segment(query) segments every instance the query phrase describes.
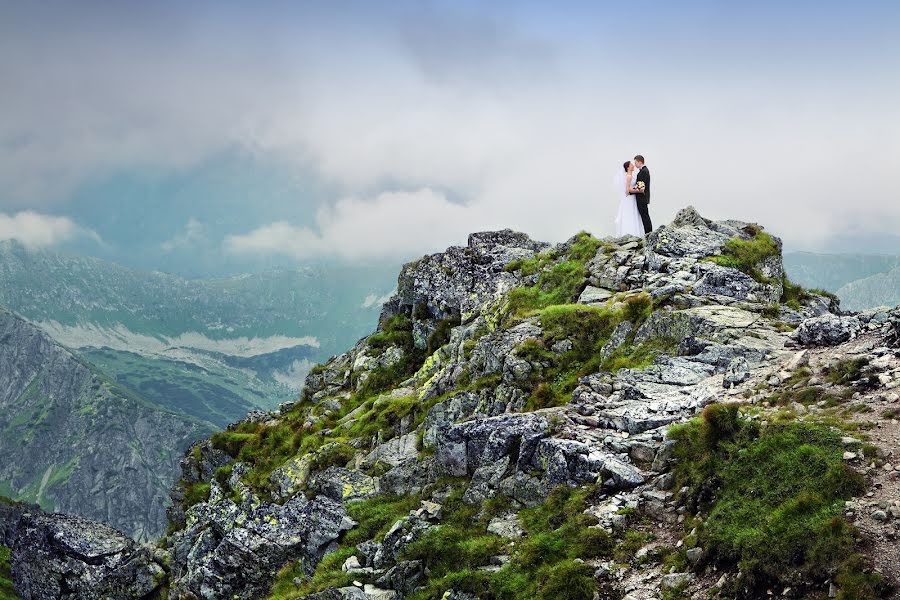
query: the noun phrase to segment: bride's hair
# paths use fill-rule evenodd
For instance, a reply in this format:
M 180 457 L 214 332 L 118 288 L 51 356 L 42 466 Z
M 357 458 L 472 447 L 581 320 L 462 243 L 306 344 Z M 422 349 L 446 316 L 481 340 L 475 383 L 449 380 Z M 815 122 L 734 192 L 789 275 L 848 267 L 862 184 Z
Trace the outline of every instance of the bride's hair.
M 631 161 L 626 161 L 623 166 L 625 172 L 627 172 L 629 167 L 631 163 Z

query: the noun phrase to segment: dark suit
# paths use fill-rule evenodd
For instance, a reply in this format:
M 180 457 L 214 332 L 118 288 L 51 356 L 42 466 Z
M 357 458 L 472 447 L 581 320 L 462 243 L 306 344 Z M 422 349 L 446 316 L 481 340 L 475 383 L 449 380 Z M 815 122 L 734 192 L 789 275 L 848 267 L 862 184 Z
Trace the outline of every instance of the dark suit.
M 649 170 L 645 164 L 639 171 L 636 178 L 636 182 L 642 182 L 646 185 L 643 193 L 635 193 L 637 207 L 643 223 L 645 233 L 649 233 L 653 229 L 648 206 L 650 201 L 651 187 Z

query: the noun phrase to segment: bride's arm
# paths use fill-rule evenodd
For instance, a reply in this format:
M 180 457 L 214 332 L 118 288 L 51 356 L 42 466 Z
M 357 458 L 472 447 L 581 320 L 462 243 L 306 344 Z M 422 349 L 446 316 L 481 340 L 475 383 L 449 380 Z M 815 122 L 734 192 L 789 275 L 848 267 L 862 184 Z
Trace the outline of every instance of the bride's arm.
M 626 178 L 626 194 L 631 195 L 640 192 L 637 189 L 632 187 L 632 176 L 628 175 Z

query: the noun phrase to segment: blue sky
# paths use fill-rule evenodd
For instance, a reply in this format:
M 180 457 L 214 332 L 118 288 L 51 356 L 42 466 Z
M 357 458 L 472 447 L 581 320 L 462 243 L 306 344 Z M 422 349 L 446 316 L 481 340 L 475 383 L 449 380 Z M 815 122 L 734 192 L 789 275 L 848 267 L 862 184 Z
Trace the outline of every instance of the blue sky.
M 555 242 L 581 229 L 608 235 L 616 205 L 609 184 L 617 164 L 639 152 L 646 155 L 655 180 L 652 211 L 657 222 L 667 222 L 682 205 L 693 204 L 709 217 L 757 220 L 796 248 L 884 250 L 900 237 L 900 3 L 892 2 L 533 2 L 253 2 L 140 2 L 14 3 L 0 1 L 0 237 L 94 254 L 132 265 L 195 275 L 322 261 L 402 260 L 460 242 L 469 231 L 510 226 Z

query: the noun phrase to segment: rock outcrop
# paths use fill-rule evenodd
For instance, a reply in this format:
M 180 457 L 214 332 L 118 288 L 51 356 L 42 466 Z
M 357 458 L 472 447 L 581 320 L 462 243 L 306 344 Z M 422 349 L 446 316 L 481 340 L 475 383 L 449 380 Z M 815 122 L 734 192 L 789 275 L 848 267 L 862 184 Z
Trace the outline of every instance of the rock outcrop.
M 36 506 L 0 503 L 0 542 L 11 550 L 12 577 L 16 590 L 23 600 L 65 599 L 69 600 L 124 599 L 146 598 L 159 589 L 165 579 L 165 571 L 150 549 L 139 545 L 129 538 L 108 526 L 74 516 L 44 513 Z

